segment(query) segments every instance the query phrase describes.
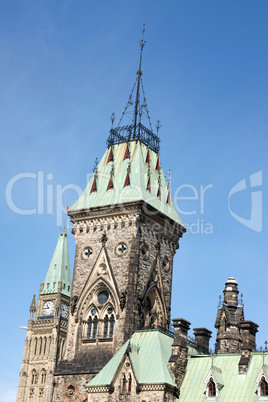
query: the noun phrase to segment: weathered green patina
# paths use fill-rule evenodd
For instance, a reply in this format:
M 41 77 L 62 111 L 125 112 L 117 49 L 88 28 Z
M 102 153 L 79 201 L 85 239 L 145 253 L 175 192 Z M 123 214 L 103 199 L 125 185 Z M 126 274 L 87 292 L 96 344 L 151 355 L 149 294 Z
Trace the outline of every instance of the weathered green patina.
M 53 294 L 57 293 L 58 283 L 60 280 L 62 283 L 62 289 L 61 293 L 67 296 L 71 297 L 71 274 L 69 258 L 68 246 L 67 237 L 67 233 L 61 232 L 47 273 L 44 283 L 44 286 L 41 294 Z

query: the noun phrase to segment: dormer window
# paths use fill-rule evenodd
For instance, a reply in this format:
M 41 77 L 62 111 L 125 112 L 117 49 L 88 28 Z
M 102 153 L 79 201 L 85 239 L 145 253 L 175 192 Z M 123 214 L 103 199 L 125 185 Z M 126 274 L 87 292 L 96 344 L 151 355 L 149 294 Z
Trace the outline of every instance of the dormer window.
M 262 377 L 261 382 L 259 388 L 260 386 L 260 396 L 268 396 L 268 384 L 264 377 Z
M 215 397 L 216 395 L 216 387 L 215 383 L 212 378 L 211 378 L 208 385 L 208 397 Z
M 267 366 L 264 366 L 260 371 L 258 376 L 256 380 L 257 390 L 258 396 L 260 397 L 264 397 L 264 400 L 268 400 L 268 379 L 267 370 Z
M 218 398 L 221 390 L 224 385 L 221 369 L 213 365 L 209 371 L 209 372 L 204 381 L 204 383 L 206 390 L 205 395 L 206 393 L 206 398 L 215 398 L 215 400 Z
M 96 177 L 94 177 L 94 179 L 91 189 L 90 194 L 94 192 L 97 192 L 97 184 Z

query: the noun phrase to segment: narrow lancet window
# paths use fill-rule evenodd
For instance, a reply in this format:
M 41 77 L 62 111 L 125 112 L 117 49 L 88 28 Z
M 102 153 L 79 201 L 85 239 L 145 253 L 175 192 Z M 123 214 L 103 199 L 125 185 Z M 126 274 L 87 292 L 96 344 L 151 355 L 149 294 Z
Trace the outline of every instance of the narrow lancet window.
M 211 378 L 208 385 L 208 397 L 215 397 L 216 395 L 216 388 L 215 383 L 212 378 Z
M 113 183 L 113 178 L 112 174 L 111 174 L 109 182 L 107 188 L 107 190 L 113 189 L 114 188 Z
M 87 335 L 87 339 L 90 339 L 91 338 L 92 324 L 92 319 L 91 316 L 88 320 L 88 324 Z
M 110 319 L 110 326 L 109 337 L 111 338 L 113 337 L 114 329 L 115 319 L 114 321 L 114 316 L 112 315 Z
M 125 374 L 123 374 L 122 383 L 122 393 L 126 393 L 127 387 L 127 382 Z
M 108 158 L 107 163 L 112 162 L 114 161 L 112 160 L 114 160 L 112 147 L 111 146 Z
M 260 384 L 260 396 L 268 396 L 268 385 L 264 377 L 263 376 Z
M 128 379 L 128 393 L 131 393 L 132 379 L 132 377 L 130 373 L 129 372 Z
M 130 157 L 129 147 L 128 144 L 127 144 L 124 156 L 123 160 L 129 159 Z
M 104 319 L 104 338 L 107 338 L 108 334 L 108 330 L 109 320 L 108 316 L 106 315 Z
M 96 177 L 94 177 L 94 179 L 91 189 L 90 194 L 94 192 L 97 192 L 97 184 Z
M 95 339 L 96 339 L 97 335 L 98 320 L 97 316 L 95 316 L 93 322 L 93 331 L 92 338 Z
M 128 186 L 130 186 L 130 177 L 129 172 L 127 172 L 126 179 L 125 178 L 124 188 Z
M 168 189 L 167 201 L 165 202 L 169 205 L 171 205 L 170 189 Z

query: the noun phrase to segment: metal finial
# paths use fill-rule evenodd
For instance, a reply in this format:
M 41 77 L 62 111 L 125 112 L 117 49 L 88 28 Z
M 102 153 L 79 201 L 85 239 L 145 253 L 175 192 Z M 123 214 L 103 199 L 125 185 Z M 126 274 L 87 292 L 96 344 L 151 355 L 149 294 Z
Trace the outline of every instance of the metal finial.
M 157 136 L 159 131 L 159 130 L 162 126 L 160 124 L 160 120 L 157 120 L 156 128 L 157 130 Z
M 112 123 L 112 127 L 110 128 L 113 128 L 114 121 L 116 120 L 114 111 L 113 113 L 112 113 L 110 118 Z
M 222 306 L 221 295 L 219 295 L 219 299 L 218 308 L 220 308 Z
M 93 169 L 92 168 L 93 174 L 95 172 L 99 163 L 98 158 L 96 157 Z
M 143 48 L 146 42 L 144 41 L 145 25 L 146 24 L 143 24 L 142 35 L 142 39 L 140 42 L 141 51 L 140 54 L 139 68 L 137 72 L 137 87 L 135 104 L 134 115 L 134 139 L 136 135 L 137 120 L 139 103 L 140 103 L 140 87 L 142 71 L 141 69 L 142 61 L 142 56 Z
M 167 181 L 168 187 L 171 191 L 171 187 L 172 175 L 171 170 L 169 170 L 168 173 L 168 180 Z

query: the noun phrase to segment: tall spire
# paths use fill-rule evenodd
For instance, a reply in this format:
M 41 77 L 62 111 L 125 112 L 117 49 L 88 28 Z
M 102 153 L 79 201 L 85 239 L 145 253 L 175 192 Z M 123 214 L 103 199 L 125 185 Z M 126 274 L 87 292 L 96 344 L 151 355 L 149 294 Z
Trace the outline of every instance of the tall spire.
M 69 257 L 67 237 L 67 233 L 65 231 L 61 231 L 50 265 L 46 276 L 43 289 L 41 294 L 54 294 L 58 292 L 58 283 L 61 282 L 62 283 L 61 292 L 63 294 L 70 297 L 71 295 L 71 275 Z
M 115 120 L 114 112 L 111 119 L 112 125 L 107 142 L 108 146 L 118 143 L 133 140 L 140 140 L 157 153 L 159 153 L 160 147 L 160 140 L 158 136 L 158 129 L 157 131 L 157 135 L 153 133 L 152 127 L 142 80 L 142 63 L 143 49 L 146 41 L 144 41 L 145 25 L 143 25 L 142 34 L 142 38 L 140 42 L 140 52 L 139 67 L 136 75 L 136 79 L 127 103 L 117 126 L 116 129 L 113 124 Z M 128 117 L 132 120 L 132 124 L 121 126 L 123 119 Z M 145 115 L 149 124 L 149 128 L 145 127 L 141 122 L 144 118 Z M 135 95 L 135 101 L 132 100 Z M 134 110 L 132 109 L 134 104 Z
M 146 24 L 143 24 L 142 35 L 142 39 L 140 42 L 141 51 L 140 52 L 140 57 L 139 68 L 137 72 L 137 86 L 136 97 L 134 113 L 134 138 L 136 137 L 137 117 L 138 113 L 138 109 L 140 102 L 140 89 L 142 72 L 141 68 L 142 62 L 142 55 L 144 46 L 146 42 L 144 41 L 145 25 Z

